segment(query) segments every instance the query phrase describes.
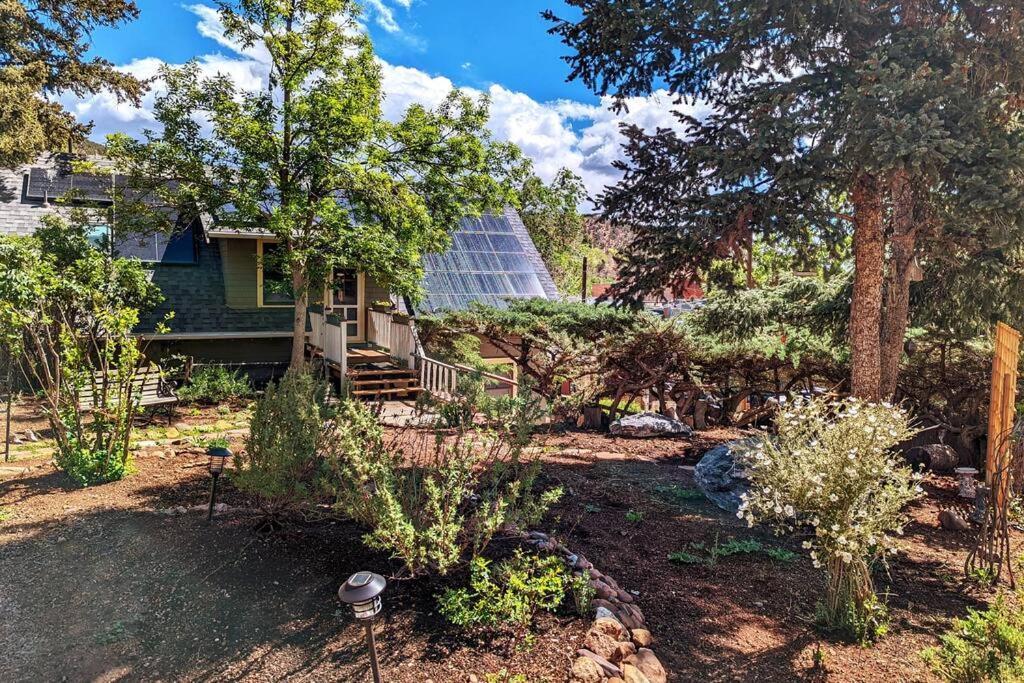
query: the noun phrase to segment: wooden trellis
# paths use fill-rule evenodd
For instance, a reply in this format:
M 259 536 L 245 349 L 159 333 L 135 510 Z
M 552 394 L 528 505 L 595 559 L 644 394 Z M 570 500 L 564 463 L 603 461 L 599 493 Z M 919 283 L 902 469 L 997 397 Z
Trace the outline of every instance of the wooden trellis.
M 1001 322 L 996 325 L 991 386 L 986 464 L 986 480 L 996 509 L 1003 509 L 1008 490 L 1009 476 L 996 477 L 996 473 L 1008 469 L 1011 450 L 1010 436 L 1013 429 L 1015 414 L 1016 389 L 1018 378 L 1018 364 L 1021 336 L 1020 332 Z M 998 481 L 998 491 L 992 488 Z

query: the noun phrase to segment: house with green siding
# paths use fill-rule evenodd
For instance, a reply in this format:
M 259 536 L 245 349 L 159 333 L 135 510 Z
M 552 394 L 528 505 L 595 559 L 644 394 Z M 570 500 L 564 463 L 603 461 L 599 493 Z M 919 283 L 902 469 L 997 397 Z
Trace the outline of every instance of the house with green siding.
M 85 202 L 98 207 L 95 231 L 98 243 L 108 242 L 118 255 L 140 259 L 165 298 L 161 306 L 145 315 L 137 331 L 150 340 L 150 351 L 156 358 L 178 353 L 202 361 L 256 367 L 287 363 L 291 341 L 293 308 L 286 279 L 264 258 L 278 248 L 271 233 L 220 226 L 201 219 L 182 221 L 173 234 L 122 234 L 103 207 L 111 202 L 113 177 L 109 174 L 76 173 L 66 155 L 47 155 L 22 168 L 0 171 L 0 234 L 31 235 L 46 214 L 66 212 L 71 204 Z M 424 300 L 415 303 L 393 296 L 386 283 L 356 271 L 335 272 L 332 285 L 310 313 L 308 346 L 311 355 L 333 362 L 343 377 L 349 360 L 380 364 L 385 357 L 411 368 L 424 353 L 415 340 L 415 314 L 464 308 L 476 300 L 498 305 L 511 297 L 558 297 L 554 283 L 514 208 L 464 221 L 453 227 L 453 245 L 447 253 L 425 255 Z M 169 333 L 155 334 L 156 324 L 173 310 Z M 106 161 L 92 156 L 86 160 L 101 167 Z

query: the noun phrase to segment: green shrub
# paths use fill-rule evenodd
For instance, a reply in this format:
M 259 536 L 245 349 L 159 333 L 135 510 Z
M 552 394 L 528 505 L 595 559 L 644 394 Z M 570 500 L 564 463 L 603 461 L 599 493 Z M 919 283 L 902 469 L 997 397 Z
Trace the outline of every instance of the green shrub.
M 462 429 L 451 435 L 407 431 L 398 438 L 385 441 L 380 425 L 364 405 L 350 401 L 342 404 L 337 430 L 328 447 L 329 472 L 323 481 L 324 490 L 332 496 L 339 511 L 371 528 L 364 540 L 372 547 L 388 550 L 403 560 L 412 575 L 431 570 L 443 575 L 462 561 L 468 552 L 472 557 L 480 553 L 498 530 L 505 526 L 524 527 L 535 524 L 561 493 L 561 489 L 533 492 L 540 469 L 540 460 L 523 460 L 521 445 L 499 433 Z
M 119 444 L 114 444 L 116 451 L 97 450 L 81 445 L 76 439 L 71 439 L 67 447 L 58 449 L 54 456 L 57 467 L 81 486 L 96 485 L 120 480 L 134 471 L 133 463 L 130 452 L 118 448 Z
M 538 609 L 553 611 L 559 608 L 566 598 L 571 576 L 563 561 L 557 556 L 538 557 L 517 551 L 513 558 L 494 565 L 484 557 L 477 557 L 470 563 L 469 588 L 449 589 L 438 598 L 441 614 L 452 624 L 462 627 L 480 626 L 491 627 L 507 624 L 527 624 Z
M 178 392 L 179 397 L 184 401 L 209 404 L 213 404 L 232 399 L 248 397 L 252 395 L 252 386 L 247 376 L 239 370 L 231 370 L 223 366 L 202 366 L 194 372 L 187 383 Z
M 835 403 L 822 399 L 794 403 L 778 415 L 778 436 L 765 436 L 741 458 L 751 478 L 751 491 L 746 495 L 737 515 L 752 525 L 757 521 L 771 521 L 777 532 L 788 533 L 803 525 L 815 534 L 804 543 L 816 568 L 825 568 L 827 593 L 818 613 L 825 626 L 865 642 L 874 639 L 884 631 L 885 610 L 875 593 L 871 567 L 897 551 L 891 534 L 902 534 L 905 506 L 922 493 L 917 478 L 890 449 L 913 436 L 905 411 L 891 406 L 865 403 L 852 399 Z
M 1011 683 L 1024 680 L 1024 612 L 1008 603 L 1004 596 L 999 596 L 991 607 L 984 611 L 969 610 L 966 618 L 953 620 L 951 629 L 940 637 L 941 645 L 924 651 L 923 656 L 938 676 L 952 683 L 976 683 L 987 682 Z
M 324 471 L 324 451 L 334 429 L 334 408 L 328 404 L 329 385 L 317 378 L 307 369 L 289 370 L 278 384 L 271 384 L 255 405 L 244 450 L 235 456 L 235 470 L 231 477 L 238 488 L 258 497 L 265 510 L 275 515 L 288 508 L 307 505 L 315 500 L 318 494 L 318 483 Z

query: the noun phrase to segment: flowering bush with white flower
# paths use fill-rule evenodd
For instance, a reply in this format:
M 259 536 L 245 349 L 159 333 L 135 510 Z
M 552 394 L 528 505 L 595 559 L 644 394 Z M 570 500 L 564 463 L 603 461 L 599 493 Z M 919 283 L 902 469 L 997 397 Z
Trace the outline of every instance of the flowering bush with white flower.
M 893 535 L 903 534 L 904 507 L 920 495 L 919 476 L 908 469 L 890 449 L 914 435 L 904 410 L 887 404 L 872 404 L 853 399 L 835 402 L 816 399 L 796 402 L 779 413 L 776 436 L 765 435 L 740 456 L 751 480 L 751 491 L 745 495 L 737 515 L 751 525 L 761 522 L 771 523 L 779 533 L 806 528 L 812 535 L 802 545 L 809 550 L 815 567 L 824 569 L 827 577 L 826 599 L 819 614 L 827 626 L 844 630 L 861 640 L 871 640 L 884 630 L 884 608 L 876 597 L 871 572 L 874 565 L 896 550 Z

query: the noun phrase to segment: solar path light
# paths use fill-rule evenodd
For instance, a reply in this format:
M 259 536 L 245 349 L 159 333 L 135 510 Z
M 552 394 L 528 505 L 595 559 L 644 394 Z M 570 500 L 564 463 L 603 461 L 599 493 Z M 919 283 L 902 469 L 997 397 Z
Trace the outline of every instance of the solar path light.
M 373 619 L 380 611 L 382 606 L 380 597 L 386 586 L 386 582 L 383 577 L 375 573 L 362 571 L 352 575 L 339 589 L 338 594 L 341 601 L 351 606 L 357 620 L 362 620 L 365 625 L 367 642 L 369 650 L 374 683 L 381 683 L 381 679 L 373 628 Z
M 209 469 L 212 479 L 211 493 L 207 521 L 212 521 L 217 491 L 217 486 L 219 477 L 224 469 L 226 460 L 233 455 L 228 448 L 221 446 L 215 446 L 208 449 L 207 453 L 209 457 Z

